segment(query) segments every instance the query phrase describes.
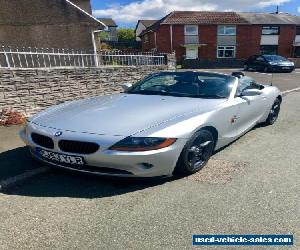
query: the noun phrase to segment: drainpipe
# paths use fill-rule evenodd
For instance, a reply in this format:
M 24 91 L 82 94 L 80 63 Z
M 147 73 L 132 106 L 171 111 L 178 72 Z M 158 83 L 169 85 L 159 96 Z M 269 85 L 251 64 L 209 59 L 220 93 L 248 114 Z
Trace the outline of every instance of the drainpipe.
M 99 33 L 103 30 L 94 30 L 96 31 L 92 31 L 92 35 L 93 49 L 94 53 L 95 65 L 97 67 L 99 66 L 99 62 L 97 53 L 96 40 L 95 41 L 96 37 L 95 34 L 98 33 Z
M 171 49 L 171 53 L 173 53 L 173 25 L 170 25 L 170 41 Z
M 155 46 L 156 52 L 157 50 L 157 33 L 155 31 L 154 33 Z

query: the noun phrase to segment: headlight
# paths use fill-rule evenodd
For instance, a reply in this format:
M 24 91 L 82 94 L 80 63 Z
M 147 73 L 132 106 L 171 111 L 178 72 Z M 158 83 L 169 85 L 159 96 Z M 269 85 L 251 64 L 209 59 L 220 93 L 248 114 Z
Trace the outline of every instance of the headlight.
M 269 62 L 270 65 L 277 65 L 279 63 L 275 62 Z
M 126 151 L 144 151 L 155 150 L 167 147 L 173 144 L 176 140 L 175 138 L 169 138 L 149 137 L 128 137 L 118 142 L 108 149 L 111 149 L 109 150 Z

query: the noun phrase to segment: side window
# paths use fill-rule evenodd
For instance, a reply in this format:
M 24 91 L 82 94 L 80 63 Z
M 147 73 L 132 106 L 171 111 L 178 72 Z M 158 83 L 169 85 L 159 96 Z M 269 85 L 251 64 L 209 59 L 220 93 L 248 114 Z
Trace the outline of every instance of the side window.
M 256 57 L 257 56 L 251 56 L 249 59 L 249 61 L 252 61 L 250 62 L 255 61 Z
M 260 85 L 255 82 L 255 80 L 250 77 L 245 76 L 245 77 L 240 78 L 239 81 L 238 87 L 236 92 L 236 96 L 239 96 L 244 90 L 249 89 L 260 89 Z
M 257 61 L 261 61 L 264 62 L 266 60 L 261 56 L 260 56 L 256 58 Z

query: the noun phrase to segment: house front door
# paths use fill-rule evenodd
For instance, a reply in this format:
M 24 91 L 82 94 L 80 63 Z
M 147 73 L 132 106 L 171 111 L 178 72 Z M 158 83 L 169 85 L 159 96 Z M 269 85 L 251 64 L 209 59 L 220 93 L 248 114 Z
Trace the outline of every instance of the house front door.
M 186 59 L 198 59 L 198 47 L 186 47 Z

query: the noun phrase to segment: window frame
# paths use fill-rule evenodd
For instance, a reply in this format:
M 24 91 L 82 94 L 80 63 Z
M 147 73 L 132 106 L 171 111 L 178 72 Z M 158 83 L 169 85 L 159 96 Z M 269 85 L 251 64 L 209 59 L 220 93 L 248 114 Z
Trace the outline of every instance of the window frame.
M 146 33 L 144 36 L 144 43 L 149 43 L 149 34 Z
M 280 35 L 280 26 L 276 25 L 264 25 L 262 26 L 261 35 L 267 35 L 265 36 L 272 35 Z M 270 30 L 275 29 L 273 28 L 277 28 L 277 33 L 273 34 L 275 33 L 268 34 L 264 34 L 264 29 L 268 29 L 267 28 Z
M 220 36 L 236 36 L 236 25 L 218 25 L 217 31 L 217 35 Z M 230 34 L 227 34 L 226 31 L 227 29 L 231 29 L 229 28 L 234 28 L 234 33 Z M 224 31 L 222 32 L 219 31 Z
M 225 59 L 230 58 L 236 58 L 236 46 L 234 45 L 219 45 L 221 46 L 217 46 L 217 58 Z M 228 49 L 229 47 L 233 48 L 233 56 L 231 57 L 227 57 L 226 58 L 225 53 L 224 53 L 224 56 L 219 56 L 219 51 L 223 49 L 221 49 L 220 48 L 224 48 L 223 51 L 224 49 L 224 52 L 227 50 L 230 50 Z
M 296 26 L 296 36 L 298 36 L 299 35 L 300 37 L 300 26 Z
M 184 35 L 187 36 L 197 36 L 199 33 L 199 29 L 198 25 L 184 25 Z M 193 27 L 197 28 L 194 30 L 196 31 L 192 33 L 188 33 L 187 30 L 188 27 Z

